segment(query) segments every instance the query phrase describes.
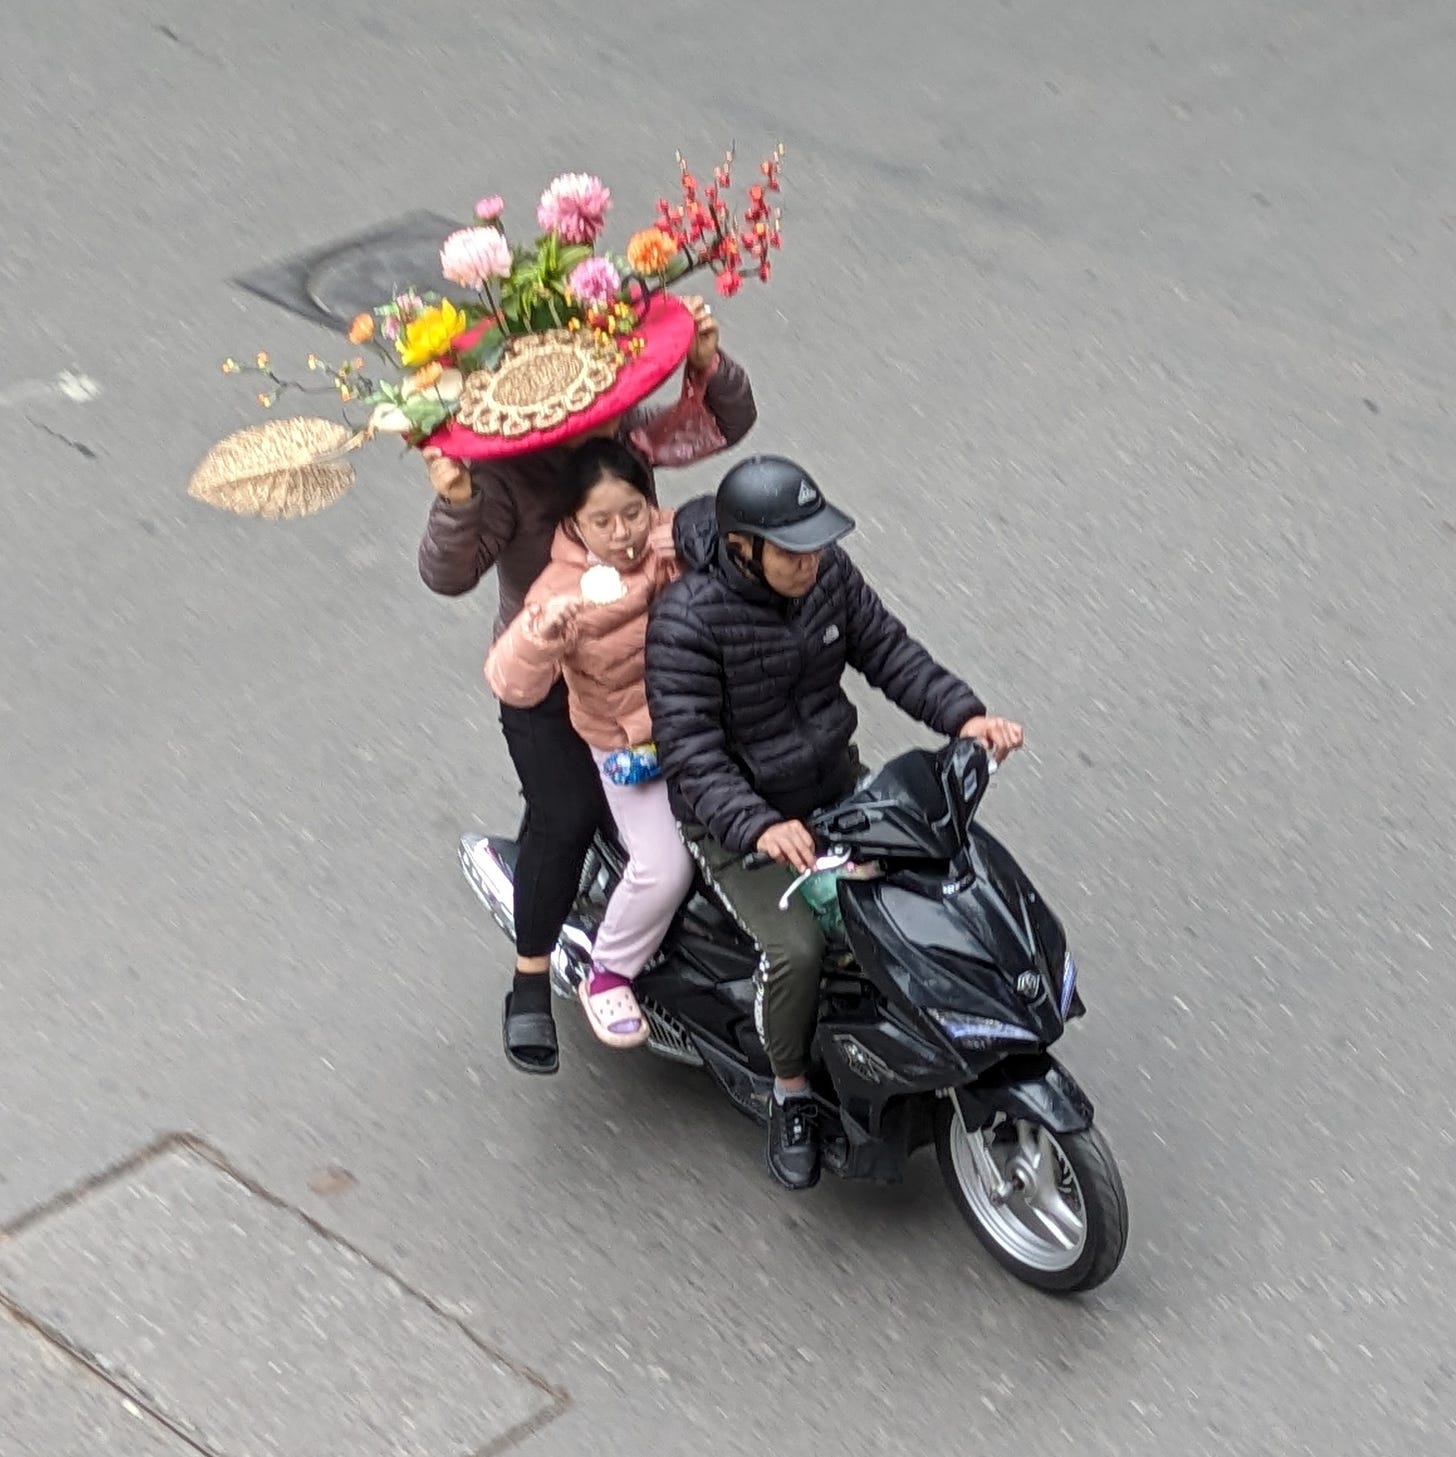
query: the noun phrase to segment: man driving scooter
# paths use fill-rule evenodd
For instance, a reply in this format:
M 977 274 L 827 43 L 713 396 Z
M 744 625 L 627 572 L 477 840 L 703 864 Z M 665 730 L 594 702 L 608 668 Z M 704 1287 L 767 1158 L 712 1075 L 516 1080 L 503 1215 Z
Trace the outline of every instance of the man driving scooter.
M 777 904 L 797 872 L 813 867 L 817 847 L 804 819 L 852 793 L 861 769 L 853 738 L 859 720 L 841 684 L 845 666 L 853 667 L 907 714 L 941 734 L 980 738 L 1001 759 L 1023 743 L 1022 728 L 1007 719 L 989 717 L 976 693 L 932 658 L 882 602 L 837 542 L 855 528 L 854 520 L 830 504 L 802 467 L 779 456 L 756 456 L 730 469 L 714 497 L 691 500 L 675 516 L 674 541 L 685 575 L 656 599 L 646 640 L 646 693 L 664 775 L 689 848 L 762 953 L 755 1018 L 774 1074 L 767 1151 L 769 1170 L 787 1189 L 808 1189 L 820 1177 L 816 1106 L 807 1079 L 825 946 L 809 904 L 795 895 L 784 912 Z M 756 850 L 773 863 L 745 869 L 742 858 Z

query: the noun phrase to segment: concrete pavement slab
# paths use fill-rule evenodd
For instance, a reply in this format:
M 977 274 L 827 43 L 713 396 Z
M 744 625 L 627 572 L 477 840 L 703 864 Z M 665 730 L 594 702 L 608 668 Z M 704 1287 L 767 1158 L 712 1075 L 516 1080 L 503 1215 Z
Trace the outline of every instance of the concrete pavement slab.
M 102 1457 L 103 1453 L 123 1457 L 198 1457 L 194 1447 L 28 1325 L 0 1309 L 0 1447 L 0 1457 Z
M 12 1226 L 0 1248 L 0 1295 L 55 1342 L 106 1378 L 127 1400 L 214 1457 L 313 1457 L 331 1451 L 356 1457 L 452 1457 L 501 1451 L 557 1414 L 564 1398 L 541 1380 L 488 1349 L 463 1323 L 224 1165 L 217 1155 L 190 1141 L 170 1140 Z

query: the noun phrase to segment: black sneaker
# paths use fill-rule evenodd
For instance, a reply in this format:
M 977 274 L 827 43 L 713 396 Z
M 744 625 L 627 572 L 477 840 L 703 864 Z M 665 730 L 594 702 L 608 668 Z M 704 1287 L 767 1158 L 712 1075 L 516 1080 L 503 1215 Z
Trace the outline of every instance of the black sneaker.
M 798 1191 L 809 1189 L 818 1182 L 820 1170 L 820 1149 L 817 1121 L 819 1108 L 811 1095 L 791 1095 L 781 1103 L 770 1093 L 770 1114 L 767 1149 L 767 1161 L 770 1172 L 778 1182 L 788 1189 Z

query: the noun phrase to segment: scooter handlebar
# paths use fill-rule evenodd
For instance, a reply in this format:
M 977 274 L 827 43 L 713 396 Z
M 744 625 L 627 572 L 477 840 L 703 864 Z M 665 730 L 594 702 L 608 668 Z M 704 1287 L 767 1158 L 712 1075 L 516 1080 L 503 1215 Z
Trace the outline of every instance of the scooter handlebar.
M 754 850 L 741 857 L 739 862 L 740 868 L 746 871 L 754 871 L 775 863 L 773 857 L 759 850 Z M 988 783 L 1002 767 L 1003 763 L 992 748 L 983 741 L 977 741 L 983 752 Z M 812 819 L 808 822 L 808 827 L 815 836 L 817 842 L 822 842 L 823 836 L 816 831 L 815 825 Z
M 824 848 L 829 842 L 820 821 L 820 814 L 810 818 L 805 824 L 815 842 L 816 850 L 816 858 L 823 858 L 825 852 Z M 739 863 L 741 868 L 748 871 L 760 869 L 775 863 L 774 857 L 756 849 L 743 856 Z

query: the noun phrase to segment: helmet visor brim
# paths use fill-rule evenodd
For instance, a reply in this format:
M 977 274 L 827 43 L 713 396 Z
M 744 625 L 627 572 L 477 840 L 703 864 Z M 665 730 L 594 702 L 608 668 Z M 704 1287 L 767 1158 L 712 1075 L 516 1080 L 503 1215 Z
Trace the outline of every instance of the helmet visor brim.
M 811 515 L 799 521 L 788 524 L 756 528 L 754 533 L 784 550 L 797 553 L 808 553 L 822 551 L 856 530 L 855 519 L 826 502 Z

